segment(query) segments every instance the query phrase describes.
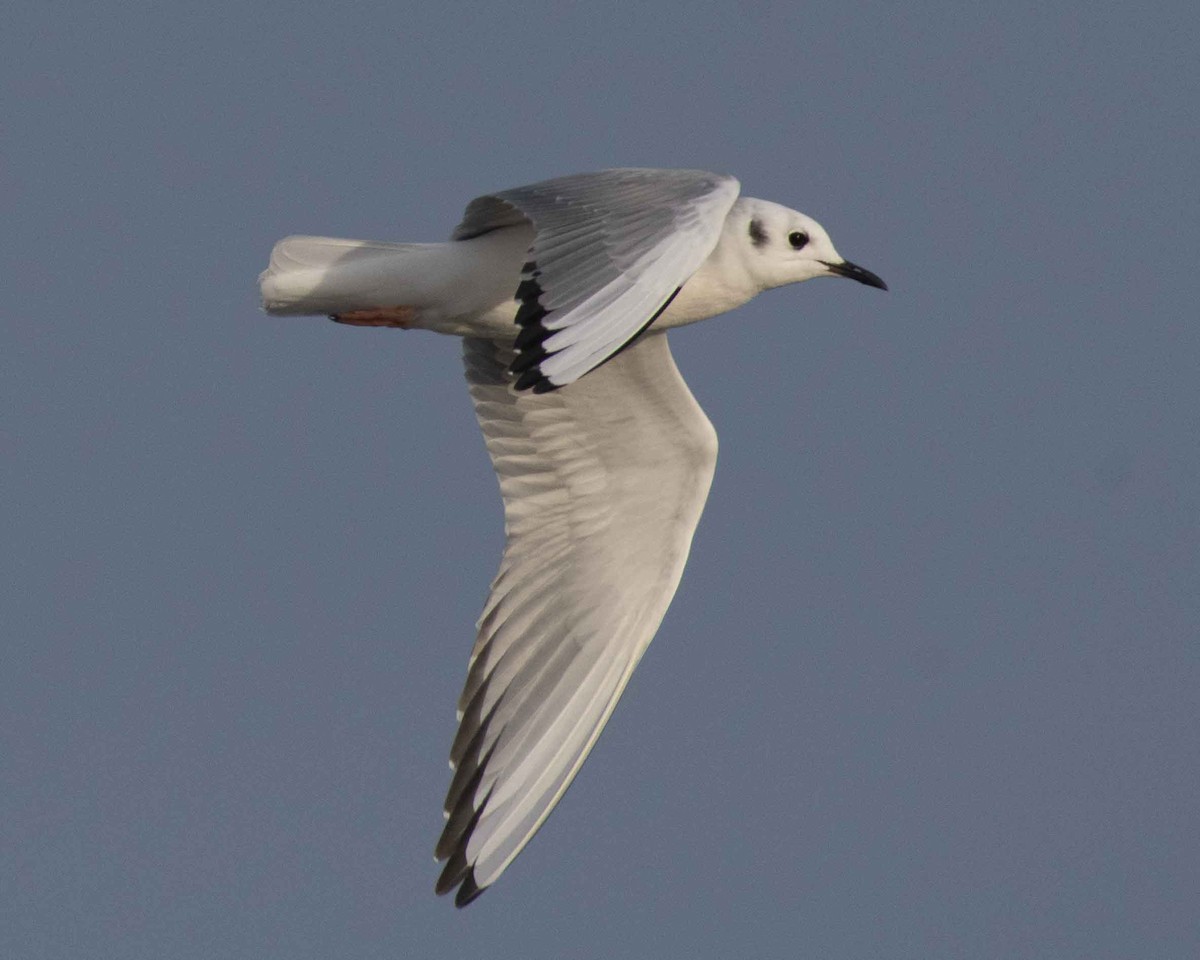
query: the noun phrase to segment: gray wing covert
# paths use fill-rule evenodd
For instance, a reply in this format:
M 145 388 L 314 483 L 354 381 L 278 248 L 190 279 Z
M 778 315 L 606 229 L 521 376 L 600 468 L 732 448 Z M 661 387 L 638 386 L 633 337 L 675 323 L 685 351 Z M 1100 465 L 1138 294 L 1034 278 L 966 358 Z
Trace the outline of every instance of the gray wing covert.
M 699 171 L 636 169 L 617 169 L 560 178 L 480 197 L 470 203 L 452 239 L 462 240 L 529 220 L 537 233 L 516 294 L 521 303 L 517 316 L 516 355 L 510 365 L 519 389 L 547 392 L 581 378 L 634 340 L 668 306 L 673 296 L 716 247 L 727 215 L 741 189 L 736 178 Z

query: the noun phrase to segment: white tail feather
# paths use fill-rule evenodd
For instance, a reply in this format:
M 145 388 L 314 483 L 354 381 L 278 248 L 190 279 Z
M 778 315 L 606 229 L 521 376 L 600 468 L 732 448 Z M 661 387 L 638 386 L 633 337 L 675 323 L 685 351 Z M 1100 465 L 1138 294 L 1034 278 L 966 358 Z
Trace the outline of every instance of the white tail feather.
M 402 264 L 414 254 L 435 245 L 379 242 L 308 236 L 290 236 L 278 242 L 273 248 L 268 269 L 259 278 L 263 306 L 267 313 L 282 315 L 330 314 L 404 303 L 407 284 Z
M 279 241 L 273 249 L 268 269 L 259 277 L 264 310 L 273 315 L 336 315 L 355 311 L 404 307 L 413 310 L 411 326 L 449 334 L 511 336 L 521 269 L 533 240 L 533 228 L 527 224 L 492 231 L 476 238 L 445 243 L 393 243 L 295 235 Z

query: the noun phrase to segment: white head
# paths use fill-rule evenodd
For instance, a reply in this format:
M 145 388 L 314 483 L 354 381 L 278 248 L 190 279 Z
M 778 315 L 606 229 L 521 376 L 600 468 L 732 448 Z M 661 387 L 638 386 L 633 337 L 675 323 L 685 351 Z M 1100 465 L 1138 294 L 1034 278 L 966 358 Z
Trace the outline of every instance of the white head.
M 739 245 L 747 268 L 764 289 L 823 276 L 842 276 L 885 290 L 887 285 L 878 276 L 846 260 L 838 254 L 825 230 L 814 220 L 801 213 L 771 202 L 750 198 L 738 199 L 726 222 L 726 231 L 740 234 Z

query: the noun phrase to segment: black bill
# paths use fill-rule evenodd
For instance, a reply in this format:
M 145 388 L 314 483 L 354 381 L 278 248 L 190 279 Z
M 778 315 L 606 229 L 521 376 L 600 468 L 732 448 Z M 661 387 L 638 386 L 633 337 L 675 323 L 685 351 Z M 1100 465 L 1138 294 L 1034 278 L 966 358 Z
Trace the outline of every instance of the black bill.
M 859 266 L 848 261 L 837 263 L 821 262 L 835 275 L 858 281 L 863 284 L 883 290 L 888 290 L 886 283 L 877 275 Z

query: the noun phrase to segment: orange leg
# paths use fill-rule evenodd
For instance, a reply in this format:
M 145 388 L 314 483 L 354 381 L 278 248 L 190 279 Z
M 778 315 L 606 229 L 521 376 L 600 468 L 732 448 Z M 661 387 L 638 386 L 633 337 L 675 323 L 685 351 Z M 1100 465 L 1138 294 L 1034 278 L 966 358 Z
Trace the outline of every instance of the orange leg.
M 395 306 L 351 311 L 330 316 L 333 321 L 349 325 L 373 327 L 389 327 L 409 329 L 415 318 L 415 308 L 408 306 Z

